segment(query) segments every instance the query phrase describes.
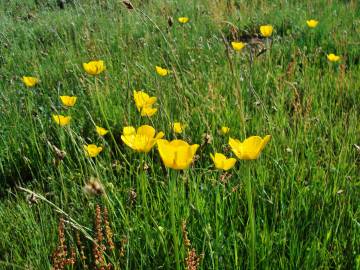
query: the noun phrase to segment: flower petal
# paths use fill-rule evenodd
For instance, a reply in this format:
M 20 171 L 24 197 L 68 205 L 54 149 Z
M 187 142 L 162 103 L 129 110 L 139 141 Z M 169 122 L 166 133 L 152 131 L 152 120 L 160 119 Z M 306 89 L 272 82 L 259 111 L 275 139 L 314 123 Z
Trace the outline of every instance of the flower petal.
M 236 159 L 234 158 L 228 158 L 230 159 L 226 159 L 223 164 L 223 170 L 228 170 L 232 168 L 232 166 L 233 168 L 236 162 Z
M 123 128 L 123 135 L 127 136 L 128 135 L 132 135 L 136 134 L 136 131 L 134 127 L 132 126 L 127 126 Z
M 154 138 L 156 130 L 155 132 L 155 129 L 151 126 L 147 125 L 143 125 L 141 126 L 137 129 L 137 133 L 138 135 L 142 135 L 147 137 L 150 138 Z

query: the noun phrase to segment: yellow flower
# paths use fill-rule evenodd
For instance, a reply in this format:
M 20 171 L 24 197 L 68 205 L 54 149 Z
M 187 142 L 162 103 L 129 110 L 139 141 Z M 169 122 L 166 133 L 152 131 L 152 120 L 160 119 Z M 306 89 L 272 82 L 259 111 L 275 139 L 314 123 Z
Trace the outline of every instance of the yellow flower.
M 83 67 L 86 72 L 91 75 L 97 75 L 104 71 L 106 68 L 104 62 L 105 61 L 100 60 L 98 61 L 91 61 L 87 63 L 83 63 Z
M 179 17 L 178 20 L 180 23 L 184 24 L 188 22 L 189 20 L 189 18 L 187 17 Z
M 157 141 L 158 149 L 161 158 L 165 166 L 173 169 L 180 170 L 188 168 L 193 160 L 196 152 L 199 146 L 198 144 L 190 145 L 186 142 L 182 140 L 174 140 L 170 142 L 166 140 L 161 139 Z
M 246 45 L 246 43 L 240 42 L 231 42 L 232 48 L 236 51 L 241 51 Z
M 231 148 L 234 153 L 239 159 L 246 160 L 253 160 L 258 158 L 261 152 L 269 141 L 271 137 L 270 135 L 266 135 L 263 139 L 261 137 L 257 136 L 252 136 L 246 139 L 242 142 L 236 139 L 229 138 L 229 144 Z
M 155 129 L 151 126 L 147 125 L 143 125 L 138 128 L 136 132 L 135 133 L 135 128 L 130 126 L 128 127 L 124 127 L 123 130 L 123 134 L 121 137 L 122 141 L 128 146 L 134 150 L 138 152 L 141 152 L 148 153 L 152 148 L 155 144 L 157 140 L 162 138 L 165 134 L 163 132 L 159 132 L 155 137 Z
M 52 115 L 53 120 L 60 126 L 65 126 L 69 124 L 71 119 L 71 117 L 70 116 L 56 115 Z
M 33 77 L 23 76 L 22 79 L 23 83 L 28 87 L 34 87 L 39 81 L 39 79 L 35 77 Z
M 77 97 L 75 96 L 60 96 L 60 99 L 63 105 L 69 107 L 70 107 L 74 106 L 77 100 Z
M 153 115 L 157 112 L 157 109 L 156 108 L 152 108 L 152 105 L 156 102 L 157 98 L 155 97 L 150 97 L 149 95 L 142 91 L 134 91 L 134 98 L 135 104 L 139 112 L 141 112 L 141 116 L 147 116 L 149 117 Z
M 335 55 L 335 54 L 332 53 L 327 55 L 327 59 L 331 62 L 338 62 L 340 60 L 340 56 Z
M 108 133 L 108 129 L 107 131 L 106 129 L 102 127 L 96 126 L 96 132 L 97 132 L 99 136 L 104 136 Z
M 215 153 L 215 155 L 211 154 L 210 153 L 211 158 L 213 161 L 216 168 L 219 169 L 225 170 L 225 171 L 230 169 L 235 166 L 236 160 L 235 158 L 226 158 L 226 156 L 220 153 Z
M 263 37 L 270 37 L 272 34 L 273 30 L 273 26 L 271 25 L 263 25 L 261 26 L 260 27 L 260 32 Z
M 173 126 L 173 130 L 174 132 L 179 134 L 183 132 L 185 128 L 185 125 L 184 125 L 179 122 L 174 122 L 172 128 Z
M 223 135 L 227 134 L 230 130 L 230 128 L 225 126 L 221 127 L 221 132 Z
M 86 156 L 91 157 L 95 157 L 104 149 L 101 147 L 99 147 L 94 144 L 90 144 L 88 145 L 84 145 L 84 148 Z
M 169 72 L 170 71 L 166 69 L 158 66 L 154 67 L 156 68 L 157 75 L 158 74 L 161 76 L 167 76 Z
M 318 21 L 313 19 L 309 20 L 306 21 L 308 27 L 310 28 L 314 28 L 318 25 Z

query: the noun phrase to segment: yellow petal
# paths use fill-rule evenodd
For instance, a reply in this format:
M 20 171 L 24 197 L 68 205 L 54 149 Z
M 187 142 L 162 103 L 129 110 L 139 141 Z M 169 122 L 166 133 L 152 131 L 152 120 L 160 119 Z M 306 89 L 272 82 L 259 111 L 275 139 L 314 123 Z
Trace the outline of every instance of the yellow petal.
M 246 43 L 240 42 L 231 42 L 232 48 L 237 51 L 241 51 L 246 45 Z
M 175 157 L 175 169 L 186 169 L 190 164 L 192 160 L 189 146 L 179 146 L 176 148 Z
M 150 106 L 154 104 L 157 100 L 157 98 L 155 97 L 150 97 L 147 102 L 146 106 Z
M 245 160 L 250 160 L 257 159 L 263 149 L 269 141 L 271 137 L 270 135 L 266 135 L 263 140 L 261 137 L 257 136 L 252 136 L 246 139 L 242 142 L 235 140 L 231 138 L 229 140 L 229 146 L 230 144 L 232 150 L 236 156 L 240 159 Z
M 163 138 L 165 135 L 162 131 L 160 132 L 156 135 L 155 140 L 157 140 Z
M 272 25 L 264 25 L 260 26 L 260 32 L 263 37 L 270 37 L 272 35 L 273 29 Z
M 246 139 L 245 139 L 240 148 L 241 150 L 242 159 L 248 160 L 257 159 L 260 154 L 262 142 L 262 138 L 258 136 L 252 136 Z
M 163 162 L 166 167 L 173 168 L 174 164 L 175 154 L 174 147 L 171 146 L 168 140 L 160 139 L 158 141 L 157 139 L 158 151 Z
M 236 156 L 240 159 L 241 159 L 240 146 L 241 144 L 239 140 L 234 139 L 230 137 L 229 140 L 229 144 L 231 148 L 231 149 Z
M 150 140 L 147 142 L 146 149 L 147 147 L 147 152 L 149 152 L 157 142 L 160 139 L 165 135 L 163 132 L 159 132 L 155 137 L 155 138 L 148 139 Z
M 189 18 L 187 17 L 179 17 L 178 20 L 180 23 L 184 24 L 188 22 L 189 20 Z
M 35 77 L 24 76 L 23 75 L 22 80 L 25 85 L 25 86 L 30 87 L 34 87 L 39 81 L 39 79 Z
M 71 117 L 70 116 L 56 115 L 52 115 L 53 120 L 60 126 L 64 126 L 69 124 L 71 119 Z
M 138 152 L 141 152 L 148 153 L 152 148 L 155 144 L 158 139 L 163 137 L 164 133 L 163 132 L 159 132 L 155 138 L 155 129 L 151 126 L 147 125 L 143 125 L 138 128 L 136 133 L 134 128 L 132 127 L 125 127 L 123 131 L 123 135 L 121 137 L 122 141 L 128 146 L 134 150 Z
M 183 131 L 184 126 L 179 122 L 175 122 L 173 125 L 173 131 L 176 133 L 182 133 Z
M 226 158 L 223 154 L 217 153 L 216 152 L 214 157 L 211 153 L 211 156 L 213 160 L 214 164 L 216 168 L 221 169 L 223 168 L 223 163 L 226 159 Z
M 149 152 L 154 144 L 154 139 L 145 135 L 141 134 L 136 134 L 133 143 L 133 149 L 136 151 L 141 152 L 145 152 L 145 153 Z
M 198 149 L 199 145 L 195 144 L 190 146 L 188 145 L 186 146 L 184 145 L 176 147 L 175 160 L 175 169 L 183 170 L 188 168 L 192 162 L 197 149 Z
M 70 107 L 74 106 L 77 100 L 77 97 L 75 96 L 60 96 L 60 99 L 63 105 L 69 107 Z
M 139 112 L 141 111 L 141 115 L 143 116 L 147 116 L 149 117 L 155 114 L 157 110 L 151 107 L 156 101 L 158 99 L 155 97 L 151 97 L 146 93 L 142 91 L 134 91 L 134 98 L 135 104 Z
M 215 156 L 211 155 L 212 158 L 215 166 L 217 169 L 228 170 L 232 168 L 235 164 L 236 163 L 236 159 L 232 158 L 227 159 L 226 156 L 220 153 L 215 153 Z
M 142 91 L 137 91 L 139 92 L 134 91 L 134 98 L 135 104 L 139 111 L 140 111 L 140 109 L 144 107 L 147 103 L 150 97 L 149 96 L 149 95 Z
M 228 133 L 230 130 L 230 128 L 225 126 L 224 125 L 221 129 L 221 133 L 224 135 Z
M 340 56 L 336 56 L 336 55 L 332 53 L 328 55 L 327 56 L 328 60 L 332 62 L 336 62 L 340 60 Z
M 230 169 L 233 168 L 236 162 L 236 159 L 234 158 L 231 158 L 227 159 L 224 161 L 223 168 L 221 169 L 225 170 L 225 171 Z
M 156 68 L 156 72 L 161 76 L 165 76 L 168 75 L 168 70 L 164 68 L 158 66 L 154 67 Z
M 151 126 L 147 125 L 143 125 L 141 126 L 137 129 L 137 133 L 138 135 L 142 135 L 147 137 L 150 138 L 154 138 L 155 134 L 155 129 Z
M 128 135 L 132 135 L 136 134 L 136 131 L 134 127 L 132 126 L 126 126 L 128 127 L 124 127 L 123 130 L 123 135 L 127 136 Z
M 96 145 L 92 144 L 88 145 L 84 145 L 84 149 L 87 156 L 91 157 L 95 157 L 104 149 L 101 147 L 97 147 Z
M 312 20 L 307 20 L 306 22 L 308 27 L 311 28 L 315 28 L 317 26 L 318 22 L 319 21 L 315 20 L 311 19 Z
M 136 135 L 121 135 L 121 138 L 124 143 L 131 148 L 134 149 L 135 139 Z
M 170 143 L 171 146 L 174 147 L 180 147 L 182 146 L 189 147 L 189 144 L 186 142 L 182 140 L 172 140 Z
M 149 107 L 143 107 L 141 111 L 141 116 L 151 117 L 152 116 L 157 112 L 157 109 L 156 108 L 152 108 L 151 106 Z
M 263 139 L 261 144 L 260 151 L 262 151 L 270 140 L 271 139 L 271 135 L 266 135 Z
M 104 62 L 105 61 L 100 60 L 98 61 L 91 61 L 87 63 L 83 63 L 83 67 L 85 71 L 86 72 L 91 75 L 97 75 L 104 71 L 106 68 Z
M 193 159 L 196 152 L 199 147 L 199 145 L 197 144 L 192 145 L 190 146 L 190 150 L 191 160 Z
M 158 146 L 158 150 L 160 154 L 162 160 L 165 166 L 177 170 L 184 169 L 188 168 L 192 161 L 196 151 L 199 145 L 190 145 L 184 141 L 180 140 L 174 140 L 170 142 L 161 139 L 157 141 Z
M 103 136 L 107 134 L 108 132 L 109 131 L 104 128 L 97 126 L 96 127 L 96 132 L 101 136 Z

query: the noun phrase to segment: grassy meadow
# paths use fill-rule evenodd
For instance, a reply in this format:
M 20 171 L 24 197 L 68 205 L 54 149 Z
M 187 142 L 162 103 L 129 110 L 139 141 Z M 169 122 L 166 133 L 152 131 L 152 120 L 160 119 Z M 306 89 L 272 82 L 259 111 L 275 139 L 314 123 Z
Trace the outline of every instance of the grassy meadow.
M 135 1 L 125 4 L 119 0 L 68 0 L 61 4 L 54 0 L 9 0 L 0 2 L 0 269 L 320 269 L 360 269 L 360 5 L 358 1 L 214 0 L 169 0 Z M 147 153 L 136 152 L 121 139 L 124 127 L 149 125 L 164 133 L 167 140 L 179 139 L 199 146 L 187 169 L 177 170 L 166 167 L 156 145 Z M 242 141 L 249 136 L 272 136 L 258 159 L 248 160 L 238 157 L 229 145 L 229 137 Z M 134 101 L 134 90 L 141 90 L 156 98 L 156 112 L 152 117 L 141 116 Z M 225 172 L 215 167 L 210 155 L 217 152 L 238 160 L 234 167 Z M 98 75 L 89 75 L 82 65 L 92 60 L 102 60 L 107 68 Z M 103 150 L 95 157 L 88 157 L 83 145 L 99 145 Z M 65 107 L 58 97 L 63 95 L 77 96 L 75 106 Z M 60 127 L 54 120 L 53 115 L 72 116 L 69 124 Z M 34 87 L 25 87 L 22 76 L 34 76 L 40 80 Z M 268 23 L 274 27 L 270 37 L 263 37 L 258 28 Z M 247 43 L 240 51 L 233 50 L 232 41 Z M 341 57 L 338 62 L 330 62 L 327 57 L 331 52 Z M 165 77 L 156 72 L 155 65 L 169 70 Z M 182 132 L 176 133 L 172 126 L 177 121 L 183 125 Z M 96 125 L 109 131 L 104 137 L 96 133 Z M 307 26 L 309 18 L 320 21 L 314 29 Z M 179 23 L 178 17 L 189 17 L 189 22 Z M 229 133 L 221 132 L 221 127 L 230 127 Z

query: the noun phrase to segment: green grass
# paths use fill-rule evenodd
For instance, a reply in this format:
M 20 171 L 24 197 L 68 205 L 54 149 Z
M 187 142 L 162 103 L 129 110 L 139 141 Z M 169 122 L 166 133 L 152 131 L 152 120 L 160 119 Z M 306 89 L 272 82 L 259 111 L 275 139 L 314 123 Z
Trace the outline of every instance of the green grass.
M 57 246 L 59 211 L 65 212 L 67 242 L 76 244 L 74 233 L 79 227 L 87 255 L 91 261 L 92 243 L 84 240 L 86 235 L 95 238 L 94 225 L 95 205 L 107 206 L 117 248 L 114 253 L 107 251 L 106 260 L 113 263 L 116 269 L 184 269 L 187 252 L 182 236 L 181 225 L 183 220 L 187 221 L 188 236 L 198 255 L 203 254 L 199 269 L 249 269 L 253 260 L 255 269 L 360 269 L 360 152 L 356 145 L 360 145 L 360 70 L 359 66 L 360 6 L 356 1 L 210 1 L 134 1 L 135 10 L 127 10 L 120 0 L 72 0 L 62 10 L 52 1 L 9 0 L 0 2 L 0 269 L 51 269 L 51 256 Z M 120 137 L 123 126 L 151 124 L 159 131 L 164 131 L 168 140 L 176 137 L 201 145 L 205 133 L 212 135 L 212 141 L 199 149 L 197 159 L 192 167 L 182 172 L 163 170 L 156 147 L 147 155 L 136 153 L 122 143 Z M 273 136 L 257 161 L 238 161 L 227 184 L 220 181 L 221 172 L 214 169 L 209 153 L 220 152 L 233 156 L 227 145 L 230 136 L 242 140 L 249 135 Z M 251 61 L 249 47 L 237 54 L 230 48 L 231 25 L 236 26 L 238 39 L 257 34 L 260 25 L 269 23 L 275 26 L 269 49 Z M 158 113 L 150 119 L 141 117 L 133 102 L 132 91 L 141 89 L 158 98 Z M 94 59 L 105 60 L 107 70 L 95 79 L 83 72 L 82 63 Z M 83 187 L 90 177 L 97 177 L 104 185 L 106 196 L 90 197 L 83 192 Z M 83 143 L 103 144 L 104 150 L 94 160 L 84 156 Z M 50 115 L 56 112 L 72 116 L 70 127 L 56 127 Z M 79 96 L 75 107 L 65 110 L 57 97 L 64 94 Z M 25 88 L 20 79 L 23 75 L 37 75 L 41 81 L 35 88 Z M 58 166 L 54 165 L 54 153 L 49 143 L 68 153 Z M 175 136 L 169 124 L 176 121 L 187 123 L 185 133 Z M 37 204 L 29 206 L 26 193 L 20 186 L 41 195 Z M 159 77 L 155 72 L 155 65 L 166 67 L 173 71 L 169 77 Z M 104 138 L 99 138 L 95 131 L 95 123 L 112 131 Z M 341 63 L 329 63 L 325 55 L 332 52 L 342 56 Z M 319 27 L 309 30 L 304 22 L 311 18 L 319 19 Z M 228 137 L 218 134 L 222 124 L 231 127 Z M 191 18 L 188 24 L 180 25 L 177 20 L 181 15 Z M 174 17 L 174 26 L 168 27 L 167 21 L 169 16 Z M 131 203 L 131 191 L 138 193 L 135 202 Z M 120 246 L 125 247 L 125 256 L 119 256 Z M 255 219 L 250 218 L 252 205 Z M 142 171 L 144 162 L 150 168 Z M 82 269 L 81 263 L 73 269 Z M 125 237 L 128 243 L 120 244 Z

